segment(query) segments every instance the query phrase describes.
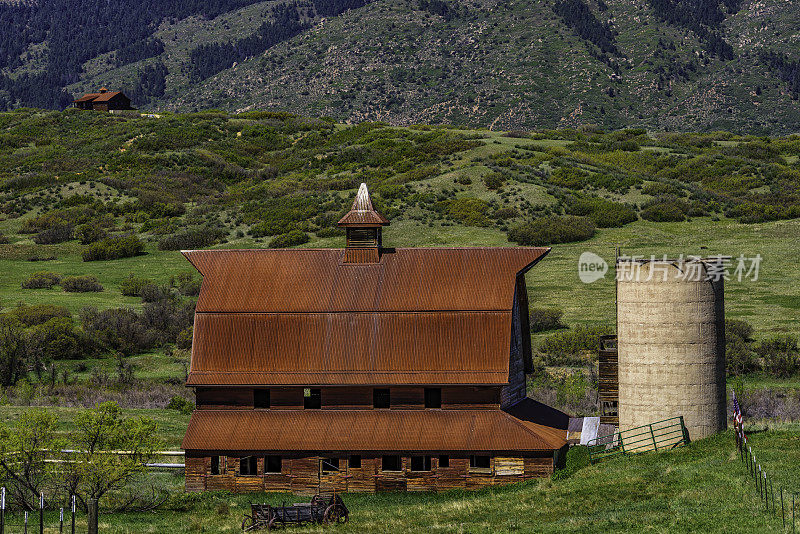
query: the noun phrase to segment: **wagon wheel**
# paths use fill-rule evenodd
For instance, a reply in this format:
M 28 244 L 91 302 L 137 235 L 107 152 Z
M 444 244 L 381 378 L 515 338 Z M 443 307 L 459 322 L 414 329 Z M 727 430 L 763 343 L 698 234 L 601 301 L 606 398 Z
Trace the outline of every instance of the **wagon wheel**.
M 242 525 L 242 530 L 246 532 L 252 531 L 257 529 L 257 526 L 252 516 L 245 516 Z
M 276 516 L 269 520 L 269 522 L 267 525 L 267 530 L 269 531 L 278 529 L 284 526 L 284 524 L 279 520 L 280 519 Z
M 328 506 L 324 513 L 323 518 L 323 522 L 326 524 L 342 523 L 346 523 L 349 518 L 348 513 L 336 504 Z

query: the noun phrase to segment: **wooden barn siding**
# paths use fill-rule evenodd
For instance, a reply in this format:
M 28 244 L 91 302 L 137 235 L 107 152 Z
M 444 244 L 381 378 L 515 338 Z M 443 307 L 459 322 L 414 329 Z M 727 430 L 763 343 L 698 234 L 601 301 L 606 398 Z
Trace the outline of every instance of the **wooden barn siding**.
M 319 457 L 283 458 L 282 474 L 263 474 L 256 476 L 239 476 L 239 457 L 222 457 L 220 475 L 210 475 L 210 457 L 193 457 L 187 454 L 185 488 L 187 492 L 197 492 L 207 490 L 225 490 L 242 493 L 264 491 L 290 491 L 297 494 L 315 494 L 320 491 L 354 492 L 371 493 L 389 491 L 441 491 L 451 489 L 476 489 L 488 486 L 512 483 L 532 478 L 549 476 L 554 470 L 552 457 L 527 458 L 509 457 L 496 457 L 491 460 L 491 468 L 487 470 L 470 470 L 468 458 L 450 458 L 450 468 L 438 467 L 438 457 L 432 457 L 432 470 L 428 472 L 414 472 L 410 470 L 410 457 L 402 457 L 402 472 L 381 472 L 381 457 L 364 457 L 360 468 L 349 468 L 346 459 L 340 459 L 340 469 L 339 473 L 319 474 Z M 263 473 L 263 458 L 258 458 L 259 473 Z
M 442 409 L 497 408 L 500 404 L 500 388 L 495 386 L 459 386 L 457 387 L 442 387 Z M 253 387 L 231 388 L 197 387 L 196 392 L 197 407 L 213 409 L 237 409 L 253 407 Z M 322 409 L 371 409 L 373 405 L 373 387 L 321 387 Z M 390 387 L 391 409 L 424 409 L 424 387 Z M 303 409 L 303 387 L 269 387 L 271 409 Z
M 530 336 L 529 331 L 523 331 L 522 326 L 523 322 L 519 296 L 520 294 L 520 285 L 518 282 L 515 294 L 512 315 L 512 331 L 510 353 L 509 378 L 509 384 L 502 387 L 500 403 L 501 407 L 511 406 L 525 398 L 527 393 L 526 388 L 525 361 L 523 336 Z

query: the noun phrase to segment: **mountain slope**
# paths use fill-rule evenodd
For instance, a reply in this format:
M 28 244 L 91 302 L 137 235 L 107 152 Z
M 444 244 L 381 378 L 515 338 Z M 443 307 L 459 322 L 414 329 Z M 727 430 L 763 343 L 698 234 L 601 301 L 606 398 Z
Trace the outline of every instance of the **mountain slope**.
M 729 130 L 752 133 L 789 133 L 800 130 L 800 46 L 800 5 L 779 0 L 473 0 L 462 2 L 451 0 L 319 0 L 289 3 L 282 0 L 221 2 L 222 7 L 180 18 L 166 16 L 124 47 L 90 57 L 65 88 L 74 95 L 104 85 L 128 90 L 141 108 L 183 111 L 214 107 L 233 111 L 267 108 L 334 117 L 342 121 L 381 120 L 397 124 L 446 122 L 499 129 L 558 127 L 594 124 L 609 128 L 640 126 L 663 130 Z M 8 79 L 27 71 L 45 73 L 49 37 L 20 51 L 14 68 L 2 69 Z M 6 96 L 6 107 L 31 103 Z M 3 103 L 3 88 L 0 76 L 0 107 Z

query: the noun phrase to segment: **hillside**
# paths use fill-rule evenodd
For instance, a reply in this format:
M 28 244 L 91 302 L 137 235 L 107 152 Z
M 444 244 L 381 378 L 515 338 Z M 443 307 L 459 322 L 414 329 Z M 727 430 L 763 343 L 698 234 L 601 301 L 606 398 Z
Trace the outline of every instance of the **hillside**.
M 394 124 L 447 123 L 500 130 L 565 127 L 592 124 L 613 128 L 636 126 L 659 130 L 727 130 L 750 134 L 788 133 L 800 130 L 798 47 L 800 6 L 780 0 L 544 0 L 473 0 L 465 3 L 445 0 L 319 0 L 290 4 L 279 1 L 224 0 L 209 5 L 122 3 L 112 21 L 55 19 L 46 15 L 54 9 L 70 9 L 68 0 L 47 3 L 0 5 L 0 18 L 19 30 L 5 33 L 0 61 L 0 108 L 28 105 L 62 107 L 71 95 L 105 86 L 127 90 L 143 109 L 189 111 L 213 107 L 227 110 L 274 109 L 331 117 L 340 121 L 383 120 Z M 93 25 L 107 22 L 102 31 Z
M 617 246 L 626 254 L 763 256 L 759 279 L 728 282 L 728 316 L 750 320 L 758 337 L 798 332 L 800 303 L 795 262 L 800 211 L 800 140 L 796 137 L 764 139 L 729 135 L 647 134 L 636 129 L 602 134 L 572 130 L 546 131 L 528 135 L 427 127 L 397 128 L 375 123 L 347 126 L 326 121 L 266 112 L 166 115 L 159 119 L 117 117 L 102 113 L 26 111 L 0 114 L 0 304 L 10 310 L 19 302 L 63 305 L 75 314 L 87 304 L 101 308 L 141 305 L 136 293 L 121 295 L 120 285 L 130 274 L 162 284 L 190 268 L 177 249 L 210 247 L 343 246 L 343 232 L 336 227 L 360 182 L 367 182 L 378 209 L 392 220 L 384 236 L 387 246 L 552 244 L 555 250 L 531 274 L 529 281 L 538 305 L 564 309 L 566 324 L 613 325 L 613 281 L 608 278 L 589 285 L 579 282 L 576 263 L 582 251 L 591 250 L 610 261 Z M 96 275 L 105 289 L 99 292 L 75 293 L 43 288 L 27 289 L 20 285 L 37 271 Z M 95 256 L 116 253 L 128 234 L 136 236 L 132 257 L 116 259 Z

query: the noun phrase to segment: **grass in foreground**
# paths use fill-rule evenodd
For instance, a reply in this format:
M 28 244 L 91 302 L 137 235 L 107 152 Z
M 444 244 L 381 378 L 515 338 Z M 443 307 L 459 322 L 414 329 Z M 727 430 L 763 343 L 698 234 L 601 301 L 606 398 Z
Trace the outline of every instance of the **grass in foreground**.
M 525 532 L 557 533 L 568 532 L 782 532 L 780 517 L 765 514 L 736 452 L 732 432 L 730 431 L 674 451 L 612 460 L 585 468 L 566 480 L 538 480 L 516 485 L 474 492 L 451 492 L 440 494 L 412 494 L 346 495 L 345 500 L 351 511 L 351 522 L 346 526 L 293 528 L 291 532 L 457 532 L 470 533 Z M 115 534 L 148 532 L 166 534 L 182 532 L 237 532 L 244 513 L 248 511 L 250 502 L 299 502 L 307 498 L 283 494 L 233 495 L 222 493 L 186 497 L 187 510 L 146 513 L 105 514 L 101 520 L 101 531 Z M 787 486 L 800 489 L 800 477 L 794 467 L 800 463 L 800 426 L 784 425 L 754 435 L 753 441 L 775 478 Z M 15 516 L 12 525 L 20 523 Z

